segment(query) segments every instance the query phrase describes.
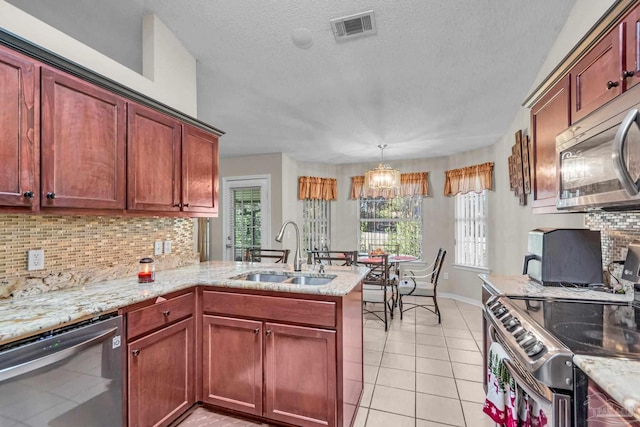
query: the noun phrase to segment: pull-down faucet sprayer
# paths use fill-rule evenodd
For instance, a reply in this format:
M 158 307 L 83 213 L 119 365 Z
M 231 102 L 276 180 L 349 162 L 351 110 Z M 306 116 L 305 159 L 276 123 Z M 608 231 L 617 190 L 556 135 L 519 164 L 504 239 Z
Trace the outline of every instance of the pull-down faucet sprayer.
M 300 240 L 299 229 L 296 223 L 290 220 L 284 222 L 275 239 L 278 242 L 282 242 L 283 237 L 285 229 L 288 224 L 292 224 L 294 226 L 296 235 L 296 243 L 294 257 L 294 271 L 301 271 L 302 261 L 299 248 L 300 244 Z

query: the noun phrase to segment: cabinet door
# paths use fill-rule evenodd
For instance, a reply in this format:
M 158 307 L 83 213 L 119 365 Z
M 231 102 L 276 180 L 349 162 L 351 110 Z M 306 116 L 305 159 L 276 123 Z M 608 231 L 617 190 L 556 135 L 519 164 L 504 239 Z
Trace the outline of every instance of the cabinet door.
M 199 212 L 217 215 L 218 209 L 218 137 L 186 124 L 183 126 L 182 141 L 182 207 L 184 212 Z
M 206 315 L 203 320 L 203 401 L 212 404 L 255 415 L 262 415 L 262 337 L 263 331 L 262 322 Z
M 49 207 L 125 209 L 125 185 L 126 103 L 116 95 L 73 77 L 48 69 L 42 69 L 42 172 L 41 205 Z
M 531 128 L 532 136 L 531 141 L 532 145 L 533 203 L 533 208 L 550 207 L 554 212 L 558 189 L 556 166 L 557 162 L 556 155 L 556 136 L 570 125 L 569 100 L 569 76 L 566 76 L 547 92 L 533 107 L 531 111 Z
M 178 416 L 195 403 L 195 384 L 194 319 L 189 318 L 127 344 L 128 356 L 128 380 L 129 426 L 166 426 Z
M 156 211 L 180 211 L 180 187 L 181 183 L 180 170 L 180 125 L 175 119 L 140 105 L 131 102 L 128 107 L 128 123 L 127 146 L 128 158 L 127 177 L 128 209 Z
M 33 62 L 0 47 L 0 157 L 2 164 L 0 171 L 0 206 L 15 206 L 36 209 L 39 205 L 38 175 L 39 171 L 38 152 L 38 133 L 34 123 L 35 116 L 36 86 L 36 68 Z
M 620 84 L 621 64 L 620 29 L 616 27 L 605 37 L 570 70 L 572 81 L 571 103 L 572 107 L 571 116 L 572 122 L 577 121 L 622 93 L 622 85 Z
M 336 426 L 336 337 L 334 331 L 269 323 L 265 323 L 265 341 L 265 359 L 264 363 L 265 375 L 265 417 L 299 426 Z
M 637 84 L 640 80 L 640 7 L 636 7 L 624 20 L 621 25 L 624 36 L 625 50 L 623 59 L 622 76 L 624 84 L 623 90 L 629 89 Z

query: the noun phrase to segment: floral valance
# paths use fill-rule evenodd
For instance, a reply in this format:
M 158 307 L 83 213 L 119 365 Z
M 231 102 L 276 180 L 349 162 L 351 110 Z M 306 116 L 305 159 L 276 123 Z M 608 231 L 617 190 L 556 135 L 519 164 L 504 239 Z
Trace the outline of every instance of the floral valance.
M 447 171 L 445 173 L 444 196 L 451 196 L 460 193 L 467 193 L 472 191 L 478 193 L 484 190 L 490 190 L 492 186 L 494 163 L 492 162 L 485 163 Z
M 351 177 L 351 188 L 350 199 L 369 198 L 388 198 L 408 196 L 428 196 L 428 172 L 419 172 L 417 173 L 409 173 L 401 174 L 400 187 L 395 189 L 390 189 L 380 190 L 372 189 L 364 190 L 364 176 L 355 176 Z
M 337 180 L 334 178 L 327 178 L 304 176 L 300 176 L 298 180 L 298 198 L 302 200 L 314 199 L 323 200 L 337 200 Z

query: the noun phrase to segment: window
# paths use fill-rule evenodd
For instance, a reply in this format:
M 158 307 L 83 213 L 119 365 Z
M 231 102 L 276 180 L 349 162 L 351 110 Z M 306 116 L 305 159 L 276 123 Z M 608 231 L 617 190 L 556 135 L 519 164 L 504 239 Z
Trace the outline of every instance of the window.
M 359 244 L 361 251 L 368 251 L 379 247 L 388 250 L 392 247 L 394 251 L 397 244 L 399 253 L 421 257 L 422 247 L 422 196 L 408 196 L 388 199 L 380 198 L 363 198 L 359 200 L 360 206 L 359 219 L 360 223 Z
M 330 200 L 307 199 L 303 201 L 303 246 L 305 251 L 323 249 L 330 247 Z
M 480 193 L 472 192 L 464 194 L 459 193 L 455 197 L 455 264 L 469 267 L 482 268 L 488 268 L 487 249 L 487 191 L 485 190 Z

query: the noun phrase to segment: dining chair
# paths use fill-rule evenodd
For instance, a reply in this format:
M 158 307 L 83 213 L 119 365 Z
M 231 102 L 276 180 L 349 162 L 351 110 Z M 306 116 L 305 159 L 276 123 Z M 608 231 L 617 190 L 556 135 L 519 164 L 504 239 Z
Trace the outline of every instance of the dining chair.
M 316 264 L 347 266 L 357 264 L 358 254 L 357 250 L 346 251 L 332 250 L 312 250 L 308 252 L 308 263 L 315 265 Z
M 437 287 L 439 277 L 446 254 L 446 250 L 439 248 L 437 255 L 433 263 L 423 269 L 405 272 L 397 286 L 398 300 L 401 320 L 405 311 L 420 307 L 432 312 L 438 316 L 438 323 L 441 323 L 441 316 L 437 301 Z M 433 304 L 428 303 L 406 302 L 403 300 L 406 296 L 432 298 Z M 411 307 L 404 308 L 407 303 Z
M 288 258 L 290 251 L 289 249 L 275 249 L 253 248 L 248 248 L 246 252 L 246 260 L 249 262 L 262 262 L 263 260 L 272 262 L 277 263 L 287 263 Z
M 365 259 L 360 259 L 358 262 L 369 267 L 370 271 L 365 278 L 363 282 L 363 312 L 366 314 L 372 314 L 384 322 L 385 331 L 387 331 L 389 320 L 393 318 L 394 296 L 393 285 L 390 279 L 390 268 L 387 254 L 375 255 Z M 368 308 L 368 304 L 382 304 L 382 310 L 375 310 Z

